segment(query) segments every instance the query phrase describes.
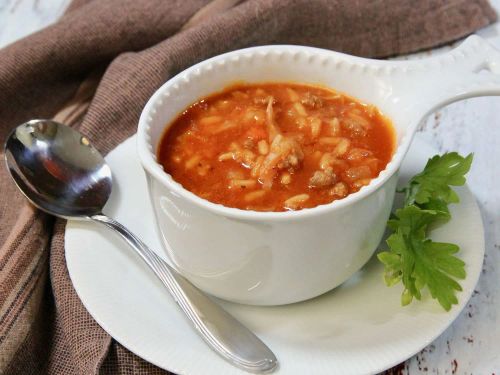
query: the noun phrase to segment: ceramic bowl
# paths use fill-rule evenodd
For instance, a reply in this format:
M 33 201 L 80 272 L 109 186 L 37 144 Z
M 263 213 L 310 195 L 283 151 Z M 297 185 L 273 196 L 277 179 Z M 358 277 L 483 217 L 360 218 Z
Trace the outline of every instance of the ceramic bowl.
M 392 205 L 400 166 L 419 123 L 432 111 L 446 104 L 466 97 L 500 94 L 500 53 L 477 36 L 471 36 L 456 49 L 440 56 L 416 61 L 382 61 L 360 58 L 326 50 L 302 46 L 274 45 L 238 50 L 211 58 L 189 68 L 168 81 L 150 98 L 141 115 L 138 130 L 138 154 L 146 174 L 157 223 L 171 263 L 187 278 L 202 290 L 220 298 L 241 303 L 261 305 L 280 305 L 306 300 L 331 290 L 349 278 L 368 261 L 380 243 Z M 397 148 L 390 163 L 369 185 L 343 199 L 313 208 L 286 212 L 255 212 L 226 207 L 203 199 L 186 190 L 169 175 L 156 160 L 156 151 L 162 136 L 175 117 L 192 103 L 239 81 L 250 82 L 296 82 L 326 86 L 376 106 L 393 121 L 396 130 Z

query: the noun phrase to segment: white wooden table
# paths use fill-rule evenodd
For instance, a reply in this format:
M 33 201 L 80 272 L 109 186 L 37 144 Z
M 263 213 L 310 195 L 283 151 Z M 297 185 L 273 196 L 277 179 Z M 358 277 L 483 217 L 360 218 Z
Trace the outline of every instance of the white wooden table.
M 398 372 L 402 375 L 433 374 L 447 374 L 500 375 L 500 369 L 500 166 L 500 97 L 472 99 L 456 103 L 440 110 L 430 117 L 419 132 L 441 152 L 454 150 L 464 154 L 471 152 L 475 154 L 473 167 L 468 177 L 469 186 L 475 195 L 480 206 L 486 231 L 486 256 L 483 271 L 475 292 L 469 303 L 456 321 L 432 344 L 402 365 Z M 0 47 L 12 42 L 53 22 L 62 14 L 70 0 L 0 0 Z M 500 49 L 500 22 L 477 32 Z M 426 52 L 403 58 L 415 59 L 430 55 Z M 500 14 L 500 0 L 492 0 L 494 6 Z M 438 54 L 450 47 L 446 47 L 429 52 L 431 54 Z

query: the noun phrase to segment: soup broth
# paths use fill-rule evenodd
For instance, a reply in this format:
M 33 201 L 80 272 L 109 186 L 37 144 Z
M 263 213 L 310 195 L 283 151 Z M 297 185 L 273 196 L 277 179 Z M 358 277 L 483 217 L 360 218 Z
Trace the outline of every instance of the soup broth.
M 158 152 L 158 160 L 172 177 L 186 189 L 200 197 L 228 207 L 259 211 L 274 211 L 297 210 L 313 207 L 341 199 L 370 183 L 386 166 L 393 154 L 395 147 L 394 131 L 390 120 L 383 116 L 376 107 L 364 104 L 352 98 L 327 88 L 295 83 L 265 83 L 261 84 L 237 84 L 194 103 L 178 116 L 168 128 L 161 141 Z

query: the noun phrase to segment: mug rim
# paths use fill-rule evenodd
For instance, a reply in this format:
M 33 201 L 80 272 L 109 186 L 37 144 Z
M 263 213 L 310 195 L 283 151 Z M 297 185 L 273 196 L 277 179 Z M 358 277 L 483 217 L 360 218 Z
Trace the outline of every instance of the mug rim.
M 218 215 L 236 219 L 255 221 L 271 220 L 276 221 L 301 219 L 341 210 L 350 206 L 364 199 L 378 190 L 398 171 L 403 158 L 406 153 L 414 133 L 411 129 L 415 125 L 410 125 L 398 144 L 397 139 L 394 152 L 390 160 L 378 176 L 372 179 L 369 184 L 364 186 L 358 191 L 350 194 L 343 198 L 324 204 L 298 210 L 280 211 L 258 211 L 235 208 L 212 202 L 198 196 L 185 188 L 168 174 L 156 160 L 155 150 L 149 141 L 149 136 L 148 132 L 150 119 L 155 107 L 164 95 L 175 84 L 189 75 L 193 79 L 197 78 L 193 74 L 196 70 L 219 61 L 224 60 L 247 53 L 257 53 L 261 52 L 282 53 L 286 51 L 336 55 L 346 62 L 381 65 L 388 63 L 378 60 L 362 58 L 315 47 L 291 45 L 266 45 L 235 50 L 204 60 L 182 71 L 170 79 L 157 89 L 147 102 L 140 116 L 137 133 L 137 150 L 141 164 L 144 170 L 175 194 L 187 200 L 197 206 Z M 169 127 L 171 123 L 166 123 L 163 128 L 162 133 Z M 406 62 L 390 62 L 400 66 Z M 200 98 L 192 98 L 194 102 Z

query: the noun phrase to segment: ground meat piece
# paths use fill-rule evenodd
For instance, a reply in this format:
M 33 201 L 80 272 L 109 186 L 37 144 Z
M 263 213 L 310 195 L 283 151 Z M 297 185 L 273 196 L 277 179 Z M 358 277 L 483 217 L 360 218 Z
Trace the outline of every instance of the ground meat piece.
M 372 174 L 371 170 L 368 166 L 364 165 L 356 167 L 352 167 L 346 170 L 345 173 L 345 177 L 352 182 L 362 179 L 367 179 L 372 178 Z
M 298 167 L 300 162 L 304 159 L 304 155 L 298 142 L 294 138 L 282 136 L 276 137 L 271 146 L 271 153 L 275 153 L 278 157 L 280 159 L 276 166 L 280 169 L 294 169 Z
M 353 161 L 358 161 L 372 156 L 374 154 L 370 151 L 362 148 L 352 148 L 349 152 L 347 156 L 347 159 Z
M 323 99 L 309 92 L 307 92 L 301 102 L 304 105 L 313 108 L 321 108 L 323 105 Z
M 263 184 L 263 188 L 271 188 L 273 180 L 279 170 L 287 170 L 292 171 L 298 168 L 304 157 L 303 152 L 298 142 L 293 137 L 286 137 L 278 133 L 275 137 L 270 147 L 270 151 L 263 163 L 259 175 L 259 179 Z
M 336 174 L 334 173 L 332 168 L 326 168 L 325 170 L 319 171 L 314 172 L 313 176 L 310 178 L 309 183 L 309 187 L 315 188 L 322 187 L 330 186 L 334 184 L 336 182 L 337 178 Z
M 348 195 L 349 192 L 346 184 L 342 182 L 340 182 L 336 184 L 329 190 L 330 195 L 334 196 L 338 198 L 343 198 Z

